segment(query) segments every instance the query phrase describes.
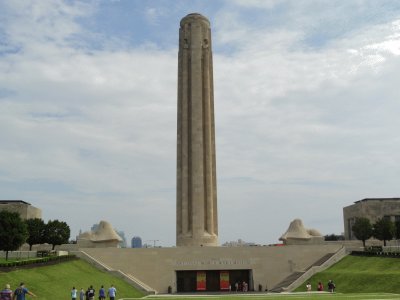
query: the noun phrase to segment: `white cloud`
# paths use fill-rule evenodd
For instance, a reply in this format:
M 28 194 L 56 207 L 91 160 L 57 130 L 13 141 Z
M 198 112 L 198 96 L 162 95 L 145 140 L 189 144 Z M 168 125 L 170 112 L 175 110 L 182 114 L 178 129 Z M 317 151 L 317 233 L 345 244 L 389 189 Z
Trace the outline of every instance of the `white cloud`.
M 282 4 L 283 1 L 279 0 L 233 0 L 232 2 L 237 5 L 245 7 L 265 8 L 268 9 L 272 8 L 279 4 Z
M 392 78 L 396 78 L 396 46 L 389 49 L 386 45 L 397 45 L 398 30 L 394 25 L 398 21 L 356 29 L 357 34 L 336 39 L 323 48 L 310 48 L 302 46 L 304 33 L 300 31 L 272 31 L 268 29 L 258 29 L 242 24 L 232 28 L 230 21 L 225 25 L 219 24 L 220 31 L 224 31 L 220 41 L 228 42 L 239 50 L 228 56 L 219 55 L 215 60 L 217 114 L 217 131 L 223 139 L 217 139 L 219 158 L 220 202 L 228 212 L 223 221 L 233 227 L 225 232 L 234 230 L 236 219 L 240 213 L 256 215 L 255 211 L 264 211 L 267 235 L 271 237 L 279 225 L 283 233 L 288 222 L 296 217 L 302 217 L 318 224 L 322 232 L 341 231 L 341 208 L 362 197 L 391 197 L 397 194 L 397 189 L 390 178 L 400 171 L 394 163 L 398 158 L 399 145 L 395 127 L 399 125 L 392 113 L 398 109 L 395 96 L 396 84 Z M 311 216 L 322 206 L 321 211 L 330 221 L 325 224 Z M 259 221 L 252 222 L 249 218 L 246 227 L 257 228 Z M 246 233 L 255 240 L 259 238 L 260 231 L 254 234 Z M 252 178 L 251 182 L 245 181 L 238 183 L 237 178 Z M 277 219 L 276 215 L 285 216 L 285 220 Z M 277 224 L 268 230 L 268 224 Z M 254 186 L 253 182 L 263 182 Z M 233 233 L 227 233 L 234 239 Z
M 162 8 L 155 6 L 151 7 L 149 7 L 145 8 L 144 12 L 146 20 L 152 25 L 155 25 L 159 23 L 161 17 L 163 17 L 167 14 L 166 13 Z
M 293 28 L 284 24 L 261 26 L 247 22 L 240 11 L 229 6 L 216 13 L 213 35 L 219 205 L 221 241 L 242 239 L 271 244 L 284 232 L 292 219 L 300 216 L 308 227 L 315 227 L 325 233 L 339 233 L 342 229 L 342 207 L 364 197 L 396 196 L 397 190 L 396 178 L 400 171 L 395 162 L 399 160 L 400 141 L 397 135 L 397 93 L 399 34 L 398 20 L 353 27 L 348 32 L 330 39 L 320 47 L 311 47 L 307 41 L 310 25 Z M 175 187 L 176 99 L 177 55 L 176 48 L 166 50 L 154 45 L 129 46 L 123 41 L 102 44 L 101 49 L 86 47 L 82 36 L 95 34 L 78 23 L 79 18 L 89 18 L 98 7 L 79 2 L 13 2 L 6 7 L 8 17 L 4 23 L 8 43 L 1 49 L 14 49 L 0 55 L 0 136 L 0 182 L 6 198 L 22 199 L 42 208 L 45 218 L 67 220 L 76 235 L 79 229 L 88 230 L 93 223 L 105 218 L 119 229 L 125 230 L 127 237 L 139 234 L 145 239 L 160 239 L 162 245 L 173 245 L 175 237 Z M 298 15 L 297 22 L 311 24 L 314 17 L 288 7 L 290 15 Z M 155 18 L 168 8 L 161 7 L 143 14 Z M 273 1 L 266 3 L 266 9 L 273 9 L 277 4 Z M 243 219 L 243 227 L 237 228 L 237 216 Z
M 4 21 L 6 24 L 6 33 L 12 42 L 23 46 L 25 51 L 30 51 L 29 46 L 35 47 L 43 43 L 65 44 L 65 39 L 77 33 L 81 32 L 82 28 L 76 23 L 75 19 L 79 17 L 83 17 L 92 13 L 92 9 L 89 5 L 82 2 L 73 2 L 67 5 L 65 1 L 57 0 L 59 1 L 14 1 L 5 3 L 3 8 L 7 13 L 7 17 Z

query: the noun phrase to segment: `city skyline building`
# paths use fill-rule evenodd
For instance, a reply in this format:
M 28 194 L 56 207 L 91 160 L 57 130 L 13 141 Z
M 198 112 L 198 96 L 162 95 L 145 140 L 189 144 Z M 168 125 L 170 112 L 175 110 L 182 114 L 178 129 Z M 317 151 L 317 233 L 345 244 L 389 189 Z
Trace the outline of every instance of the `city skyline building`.
M 137 236 L 134 236 L 131 240 L 131 248 L 142 248 L 142 241 L 141 237 Z
M 116 232 L 121 238 L 122 239 L 119 243 L 119 247 L 122 248 L 126 248 L 127 246 L 127 241 L 125 236 L 125 232 L 121 230 L 118 230 L 114 229 Z

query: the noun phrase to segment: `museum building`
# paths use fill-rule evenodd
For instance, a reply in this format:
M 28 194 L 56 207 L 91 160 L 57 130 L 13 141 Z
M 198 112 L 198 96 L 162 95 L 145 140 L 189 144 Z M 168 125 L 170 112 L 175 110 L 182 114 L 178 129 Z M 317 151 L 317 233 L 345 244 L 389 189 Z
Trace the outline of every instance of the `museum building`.
M 361 200 L 354 202 L 354 204 L 343 208 L 344 228 L 344 234 L 346 240 L 354 240 L 356 239 L 352 231 L 352 228 L 355 222 L 356 218 L 363 217 L 369 219 L 371 223 L 375 223 L 379 219 L 383 218 L 387 218 L 394 222 L 400 221 L 400 198 L 366 198 Z
M 41 219 L 42 217 L 42 210 L 33 206 L 29 203 L 21 200 L 0 200 L 0 211 L 4 210 L 6 211 L 18 213 L 23 220 L 38 218 Z

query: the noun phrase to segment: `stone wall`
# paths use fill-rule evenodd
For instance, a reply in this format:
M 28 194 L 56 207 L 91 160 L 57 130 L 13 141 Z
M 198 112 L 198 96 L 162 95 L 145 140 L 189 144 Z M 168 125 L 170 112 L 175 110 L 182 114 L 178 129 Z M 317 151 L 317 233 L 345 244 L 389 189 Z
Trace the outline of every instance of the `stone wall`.
M 9 201 L 5 200 L 1 200 L 0 203 L 0 210 L 4 210 L 12 212 L 17 212 L 23 220 L 37 218 L 42 218 L 42 211 L 38 208 L 37 208 L 26 202 L 17 200 L 11 200 Z
M 342 248 L 342 244 L 328 244 L 324 245 L 269 246 L 245 247 L 188 247 L 166 248 L 127 248 L 123 249 L 111 248 L 90 248 L 81 250 L 105 265 L 111 270 L 119 270 L 143 282 L 158 293 L 168 293 L 168 287 L 172 286 L 172 292 L 176 292 L 176 271 L 193 270 L 251 270 L 254 288 L 260 286 L 270 289 L 292 273 L 298 271 L 304 271 L 313 264 L 328 253 L 335 253 Z

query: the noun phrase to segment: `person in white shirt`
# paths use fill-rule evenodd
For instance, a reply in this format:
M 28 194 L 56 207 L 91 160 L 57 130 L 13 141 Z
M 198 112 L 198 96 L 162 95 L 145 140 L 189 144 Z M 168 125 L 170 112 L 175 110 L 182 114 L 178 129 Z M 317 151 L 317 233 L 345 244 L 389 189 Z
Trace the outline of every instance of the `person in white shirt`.
M 114 300 L 117 292 L 116 288 L 112 285 L 111 286 L 108 290 L 108 295 L 110 299 L 110 300 Z

